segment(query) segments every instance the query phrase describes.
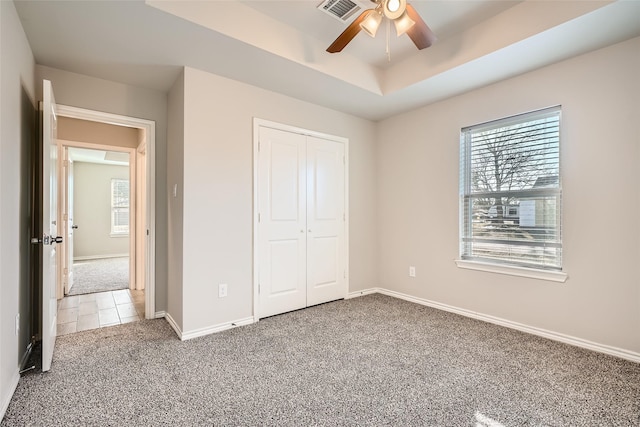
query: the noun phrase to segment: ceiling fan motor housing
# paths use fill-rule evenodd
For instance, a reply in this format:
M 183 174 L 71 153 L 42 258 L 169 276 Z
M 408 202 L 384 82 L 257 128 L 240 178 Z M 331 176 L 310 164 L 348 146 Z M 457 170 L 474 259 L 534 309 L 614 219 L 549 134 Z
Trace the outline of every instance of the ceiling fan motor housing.
M 395 20 L 403 15 L 406 9 L 406 0 L 383 0 L 383 12 L 386 17 L 391 20 Z

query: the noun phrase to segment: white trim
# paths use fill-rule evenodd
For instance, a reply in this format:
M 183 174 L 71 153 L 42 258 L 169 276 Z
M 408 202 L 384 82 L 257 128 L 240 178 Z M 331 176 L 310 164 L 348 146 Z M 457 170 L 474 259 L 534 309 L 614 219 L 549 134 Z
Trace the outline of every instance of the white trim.
M 1 403 L 0 408 L 0 421 L 2 421 L 17 387 L 19 382 L 20 376 L 18 370 L 16 370 L 9 384 L 10 384 L 8 388 L 8 392 L 4 399 Z
M 182 339 L 182 331 L 175 320 L 172 317 L 169 313 L 165 313 L 164 317 L 167 322 L 171 327 L 180 339 Z
M 345 298 L 346 299 L 350 299 L 354 298 L 371 294 L 377 293 L 379 292 L 379 288 L 371 288 L 359 291 L 349 292 Z
M 74 141 L 61 139 L 57 139 L 58 148 L 59 152 L 58 157 L 58 174 L 60 178 L 58 181 L 58 219 L 58 235 L 67 236 L 68 231 L 64 229 L 67 223 L 63 217 L 65 210 L 62 201 L 67 204 L 66 196 L 68 188 L 68 181 L 63 173 L 64 168 L 63 163 L 66 158 L 63 154 L 65 149 L 72 148 L 84 148 L 94 150 L 101 150 L 125 153 L 129 154 L 129 161 L 126 166 L 129 172 L 130 194 L 136 190 L 136 152 L 134 148 L 96 144 L 80 141 Z M 130 289 L 135 289 L 135 269 L 137 262 L 135 258 L 135 239 L 129 239 L 129 253 L 134 255 L 129 257 L 129 279 Z M 64 295 L 65 286 L 64 261 L 62 256 L 58 258 L 59 267 L 58 292 L 58 299 L 61 299 Z M 129 203 L 129 224 L 135 224 L 136 209 L 135 204 Z M 110 238 L 129 237 L 129 233 L 116 233 L 110 232 Z M 62 247 L 64 253 L 67 254 L 66 241 L 63 240 Z M 58 112 L 58 115 L 68 117 L 63 113 Z M 109 222 L 113 223 L 113 217 Z
M 354 297 L 374 293 L 378 293 L 400 299 L 441 310 L 505 327 L 582 348 L 613 356 L 634 362 L 640 363 L 640 353 L 635 352 L 620 348 L 594 342 L 580 338 L 544 329 L 531 326 L 501 318 L 425 299 L 382 288 L 373 288 L 362 291 L 352 292 L 349 297 Z
M 201 328 L 186 332 L 183 331 L 179 336 L 182 341 L 191 339 L 202 336 L 208 335 L 230 329 L 255 323 L 254 317 L 252 316 L 233 321 Z
M 167 314 L 164 310 L 159 311 L 155 312 L 154 319 L 166 318 Z
M 337 142 L 344 144 L 344 177 L 344 184 L 345 244 L 345 293 L 344 298 L 348 298 L 348 292 L 350 280 L 349 261 L 349 244 L 350 240 L 349 235 L 350 225 L 349 200 L 349 139 L 347 138 L 310 130 L 267 120 L 254 117 L 253 120 L 253 243 L 253 315 L 257 322 L 259 318 L 259 273 L 259 264 L 258 207 L 258 173 L 259 131 L 260 127 L 264 127 Z
M 129 257 L 129 256 L 128 252 L 124 254 L 116 254 L 98 255 L 82 256 L 74 257 L 73 259 L 74 263 L 76 261 L 93 260 L 98 259 L 117 258 L 124 257 Z
M 315 131 L 271 121 L 254 117 L 253 119 L 254 129 L 254 137 L 256 134 L 255 130 L 261 126 L 269 128 L 307 136 L 315 137 L 323 139 L 348 144 L 348 138 L 338 136 Z M 347 147 L 345 144 L 345 150 Z
M 463 260 L 457 259 L 454 261 L 459 268 L 509 275 L 563 283 L 567 280 L 568 276 L 566 273 L 558 271 L 546 270 L 541 270 L 514 266 L 495 264 L 486 262 Z
M 253 196 L 253 216 L 252 220 L 253 224 L 252 248 L 253 264 L 252 272 L 253 290 L 253 315 L 255 319 L 259 319 L 259 255 L 258 214 L 258 165 L 259 139 L 260 119 L 253 118 L 253 163 L 252 167 L 253 171 L 253 186 L 252 190 Z
M 145 319 L 152 319 L 155 315 L 155 273 L 156 251 L 155 245 L 156 233 L 156 206 L 155 202 L 156 192 L 156 178 L 155 174 L 156 162 L 156 138 L 155 121 L 103 112 L 63 105 L 58 105 L 58 115 L 67 117 L 141 129 L 144 130 L 146 155 L 146 208 L 146 221 L 148 233 L 145 250 L 146 254 L 145 265 Z M 94 143 L 93 147 L 97 148 L 100 146 Z

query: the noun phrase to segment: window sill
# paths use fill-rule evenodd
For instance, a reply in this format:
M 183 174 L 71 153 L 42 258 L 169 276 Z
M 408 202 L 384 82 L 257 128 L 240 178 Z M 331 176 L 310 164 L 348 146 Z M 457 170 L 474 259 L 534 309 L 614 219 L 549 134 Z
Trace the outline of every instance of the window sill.
M 475 270 L 495 273 L 516 276 L 564 283 L 569 276 L 565 273 L 557 271 L 539 270 L 528 268 L 495 264 L 483 262 L 455 259 L 456 264 L 459 268 Z

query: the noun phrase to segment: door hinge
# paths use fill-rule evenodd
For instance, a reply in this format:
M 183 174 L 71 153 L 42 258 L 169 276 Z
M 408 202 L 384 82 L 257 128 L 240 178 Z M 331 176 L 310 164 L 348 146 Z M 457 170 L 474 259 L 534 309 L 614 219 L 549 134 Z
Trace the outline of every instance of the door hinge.
M 146 235 L 149 236 L 149 231 L 147 228 L 146 233 Z

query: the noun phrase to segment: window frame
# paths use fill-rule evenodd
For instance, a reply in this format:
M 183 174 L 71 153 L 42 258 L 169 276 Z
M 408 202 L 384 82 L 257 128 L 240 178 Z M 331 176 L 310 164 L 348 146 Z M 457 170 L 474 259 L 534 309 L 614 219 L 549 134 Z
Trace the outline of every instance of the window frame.
M 562 239 L 562 176 L 560 155 L 562 142 L 562 112 L 561 105 L 532 111 L 462 128 L 460 132 L 459 235 L 459 258 L 455 260 L 458 267 L 469 269 L 562 282 L 567 279 L 567 274 L 563 272 Z M 557 159 L 557 185 L 550 188 L 529 188 L 520 190 L 480 191 L 471 191 L 472 173 L 472 145 L 471 138 L 473 134 L 521 125 L 557 115 L 558 126 Z M 555 201 L 555 222 L 553 230 L 557 235 L 557 242 L 549 244 L 549 247 L 560 248 L 560 253 L 555 259 L 560 266 L 538 265 L 517 259 L 517 256 L 493 257 L 484 257 L 475 253 L 468 242 L 476 239 L 473 230 L 474 213 L 472 200 L 483 197 L 490 198 L 506 198 L 529 199 L 537 197 L 548 197 Z M 541 247 L 539 240 L 534 244 L 512 240 L 491 241 L 487 238 L 487 244 Z M 516 217 L 519 225 L 520 206 L 518 205 L 501 204 L 504 208 L 503 218 L 506 220 L 514 218 L 510 213 L 511 207 L 517 211 Z
M 110 237 L 128 237 L 130 233 L 130 217 L 131 197 L 130 180 L 122 178 L 111 178 L 110 185 Z M 121 182 L 126 182 L 128 187 L 127 198 L 127 206 L 115 206 L 114 204 L 116 183 L 120 183 Z M 115 223 L 116 213 L 121 211 L 126 209 L 127 215 L 127 226 L 126 230 L 121 230 L 117 228 L 120 227 Z

